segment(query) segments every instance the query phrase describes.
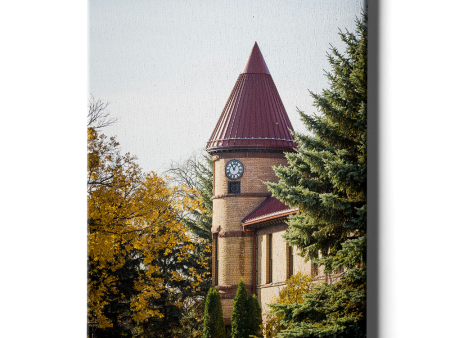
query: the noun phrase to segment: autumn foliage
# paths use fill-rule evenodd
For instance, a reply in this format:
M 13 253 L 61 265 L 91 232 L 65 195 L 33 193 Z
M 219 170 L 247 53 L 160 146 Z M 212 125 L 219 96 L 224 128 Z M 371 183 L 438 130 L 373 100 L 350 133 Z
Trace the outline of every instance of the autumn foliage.
M 303 303 L 305 294 L 314 291 L 314 286 L 315 282 L 314 277 L 299 272 L 286 280 L 286 286 L 281 291 L 278 297 L 271 303 L 278 304 L 299 304 Z M 282 323 L 284 316 L 282 312 L 276 312 L 273 309 L 266 314 L 266 318 L 265 325 L 262 325 L 264 337 L 269 338 L 275 338 L 279 332 L 280 332 L 288 327 Z
M 195 269 L 208 263 L 199 261 L 194 265 L 189 261 L 199 239 L 194 240 L 180 221 L 185 210 L 201 208 L 199 200 L 185 198 L 177 192 L 190 188 L 170 185 L 168 179 L 160 176 L 153 172 L 143 173 L 135 158 L 129 154 L 121 155 L 119 145 L 115 138 L 108 138 L 92 126 L 88 131 L 88 168 L 87 172 L 88 228 L 88 317 L 90 321 L 98 321 L 100 329 L 126 326 L 130 327 L 146 322 L 149 318 L 162 317 L 163 313 L 153 304 L 166 289 L 168 282 L 186 281 L 185 289 L 195 293 L 206 274 L 204 269 Z M 168 277 L 162 278 L 161 256 L 177 263 L 186 265 L 186 269 L 173 270 Z M 183 303 L 179 302 L 176 306 L 181 307 Z

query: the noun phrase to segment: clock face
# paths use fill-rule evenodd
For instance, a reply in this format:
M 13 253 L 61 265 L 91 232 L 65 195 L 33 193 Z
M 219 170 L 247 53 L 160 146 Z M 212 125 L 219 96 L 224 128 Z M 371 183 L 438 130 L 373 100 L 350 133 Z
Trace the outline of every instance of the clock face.
M 236 160 L 231 160 L 226 164 L 225 169 L 226 176 L 230 179 L 233 180 L 239 179 L 243 174 L 244 170 L 244 166 L 243 165 L 240 161 Z

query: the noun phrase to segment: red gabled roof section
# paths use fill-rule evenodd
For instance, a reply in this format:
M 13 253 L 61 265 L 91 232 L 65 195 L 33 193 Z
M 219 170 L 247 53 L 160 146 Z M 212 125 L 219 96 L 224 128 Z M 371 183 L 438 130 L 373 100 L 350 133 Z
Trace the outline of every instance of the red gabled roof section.
M 298 208 L 293 209 L 286 205 L 275 197 L 269 197 L 265 200 L 256 208 L 241 221 L 241 225 L 246 226 L 252 224 L 257 223 L 271 219 L 289 215 L 297 212 Z
M 242 73 L 253 73 L 270 74 L 269 70 L 267 66 L 257 43 L 255 41 L 255 43 L 249 57 L 246 65 Z
M 210 152 L 236 148 L 245 148 L 249 149 L 258 148 L 280 149 L 288 151 L 295 147 L 294 138 L 290 132 L 293 128 L 272 78 L 259 48 L 255 43 L 243 73 L 240 74 L 207 145 L 206 150 Z

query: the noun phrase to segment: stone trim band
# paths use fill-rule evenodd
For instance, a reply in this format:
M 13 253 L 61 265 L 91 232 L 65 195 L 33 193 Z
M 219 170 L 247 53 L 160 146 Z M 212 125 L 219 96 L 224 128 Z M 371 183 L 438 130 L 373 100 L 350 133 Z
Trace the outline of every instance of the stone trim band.
M 239 237 L 252 237 L 253 235 L 253 233 L 246 233 L 242 231 L 222 231 L 218 233 L 220 238 Z
M 271 193 L 242 193 L 238 194 L 221 194 L 213 196 L 211 199 L 216 199 L 228 197 L 271 197 Z
M 238 285 L 236 284 L 234 285 L 218 285 L 217 288 L 219 290 L 238 289 Z M 250 285 L 246 285 L 246 289 L 248 286 Z

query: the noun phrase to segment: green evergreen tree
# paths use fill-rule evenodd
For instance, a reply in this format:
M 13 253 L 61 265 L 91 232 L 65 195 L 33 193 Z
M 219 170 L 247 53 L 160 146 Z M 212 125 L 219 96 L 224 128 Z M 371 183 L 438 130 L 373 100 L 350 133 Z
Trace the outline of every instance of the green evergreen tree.
M 250 336 L 257 337 L 262 337 L 261 331 L 262 319 L 262 314 L 257 297 L 254 295 L 249 295 L 247 302 L 247 310 L 248 326 L 249 330 L 248 332 Z
M 260 326 L 262 323 L 262 314 L 256 295 L 247 295 L 247 291 L 244 283 L 241 278 L 239 283 L 235 298 L 234 297 L 233 309 L 231 319 L 231 338 L 248 338 L 250 335 L 258 337 L 262 337 L 260 333 Z
M 249 325 L 247 313 L 248 303 L 247 291 L 244 283 L 242 279 L 239 281 L 238 288 L 236 294 L 234 298 L 233 307 L 231 318 L 231 338 L 247 338 L 249 335 Z
M 275 168 L 280 183 L 267 183 L 272 194 L 290 206 L 302 211 L 289 218 L 289 230 L 284 237 L 290 245 L 299 247 L 301 255 L 325 267 L 325 272 L 329 273 L 344 268 L 344 274 L 338 281 L 318 286 L 315 291 L 305 295 L 303 304 L 276 304 L 272 306 L 275 312 L 285 317 L 282 323 L 287 328 L 278 337 L 366 337 L 366 226 L 367 124 L 367 19 L 365 14 L 362 19 L 358 19 L 356 33 L 340 32 L 341 39 L 346 45 L 346 53 L 341 53 L 334 47 L 328 57 L 333 72 L 326 74 L 330 84 L 330 89 L 324 90 L 321 95 L 311 93 L 320 115 L 309 116 L 300 111 L 302 120 L 312 135 L 294 133 L 298 147 L 294 153 L 286 154 L 288 165 Z
M 225 324 L 224 324 L 222 308 L 220 300 L 220 295 L 216 287 L 209 290 L 206 298 L 204 316 L 203 329 L 203 333 L 202 338 L 226 338 Z

